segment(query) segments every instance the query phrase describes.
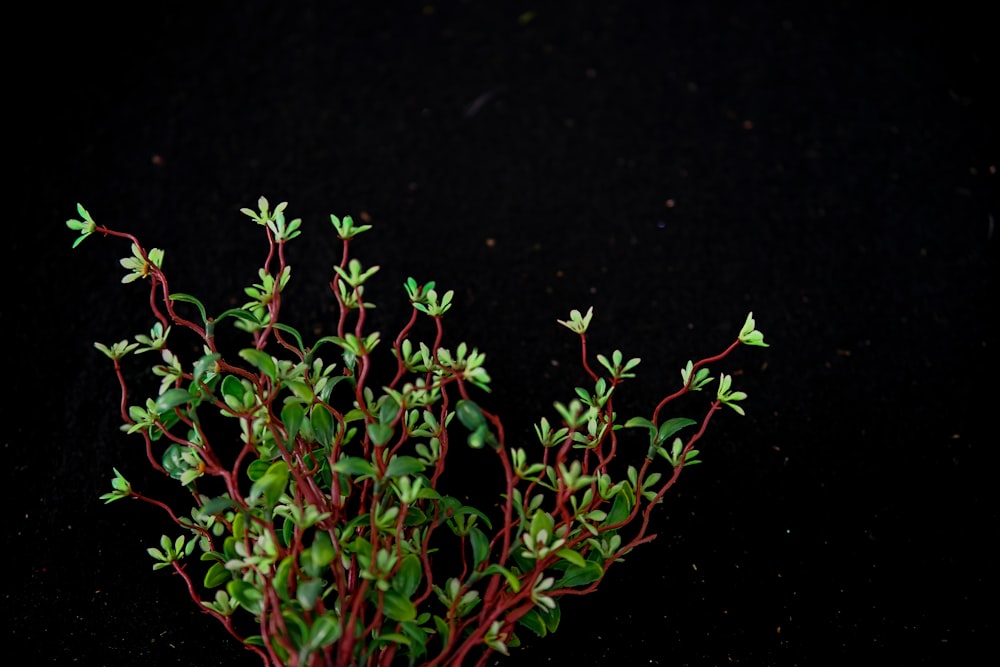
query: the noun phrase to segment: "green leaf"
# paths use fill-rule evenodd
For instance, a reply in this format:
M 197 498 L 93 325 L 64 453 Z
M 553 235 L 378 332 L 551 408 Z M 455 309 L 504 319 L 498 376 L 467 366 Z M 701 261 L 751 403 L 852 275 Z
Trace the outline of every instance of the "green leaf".
M 585 568 L 587 562 L 581 554 L 569 548 L 563 548 L 556 551 L 556 555 L 563 559 L 580 568 Z
M 470 400 L 462 399 L 457 402 L 456 407 L 456 414 L 463 425 L 471 431 L 475 431 L 486 424 L 486 419 L 478 405 Z
M 392 580 L 392 587 L 408 600 L 418 589 L 423 576 L 423 566 L 420 557 L 415 554 L 408 554 L 402 559 L 395 575 Z
M 386 396 L 380 405 L 378 420 L 381 424 L 390 425 L 394 422 L 400 410 L 399 404 L 394 400 L 392 396 Z
M 272 325 L 273 328 L 285 333 L 292 335 L 295 339 L 300 351 L 305 351 L 305 346 L 301 334 L 295 328 L 275 321 Z
M 204 579 L 204 586 L 207 588 L 215 588 L 232 579 L 233 575 L 230 571 L 225 568 L 224 564 L 220 562 L 215 562 L 206 573 Z
M 385 478 L 395 478 L 423 471 L 426 467 L 424 463 L 412 456 L 394 456 L 390 461 L 386 469 Z
M 304 407 L 299 403 L 294 401 L 290 401 L 282 407 L 281 414 L 281 419 L 284 425 L 286 434 L 286 444 L 290 444 L 295 440 L 304 419 Z
M 239 378 L 233 375 L 226 375 L 223 380 L 220 389 L 224 397 L 230 398 L 235 400 L 237 404 L 242 404 L 246 390 Z
M 205 502 L 201 509 L 202 513 L 207 516 L 216 516 L 229 509 L 238 507 L 237 503 L 230 498 L 223 496 L 210 499 Z
M 286 380 L 284 384 L 297 398 L 301 399 L 304 403 L 309 404 L 313 402 L 315 395 L 312 389 L 307 383 L 296 380 Z
M 352 216 L 345 216 L 342 220 L 331 213 L 330 219 L 337 232 L 339 237 L 344 240 L 348 240 L 359 234 L 371 229 L 371 225 L 363 225 L 355 226 L 353 222 Z
M 557 322 L 574 332 L 582 335 L 587 331 L 593 315 L 593 307 L 590 307 L 584 316 L 577 310 L 571 310 L 570 317 L 568 321 L 557 320 Z
M 216 323 L 228 317 L 234 317 L 240 320 L 256 325 L 260 325 L 261 323 L 257 317 L 250 311 L 239 308 L 233 308 L 225 311 L 215 318 Z
M 249 463 L 247 473 L 248 478 L 252 481 L 256 481 L 262 478 L 266 473 L 270 466 L 270 462 L 262 459 L 258 459 Z
M 246 581 L 235 579 L 227 583 L 227 590 L 230 596 L 236 600 L 241 606 L 254 615 L 259 615 L 263 609 L 263 596 L 262 592 Z
M 390 425 L 382 423 L 372 422 L 367 425 L 367 432 L 373 444 L 377 446 L 381 446 L 387 443 L 391 438 L 393 434 L 393 429 Z
M 563 576 L 555 585 L 556 588 L 568 588 L 584 586 L 599 580 L 604 576 L 604 570 L 599 563 L 592 561 L 587 561 L 583 567 L 572 565 L 568 567 Z
M 369 461 L 360 457 L 343 456 L 333 467 L 333 471 L 355 477 L 364 477 L 366 476 L 373 477 L 375 473 L 375 469 Z
M 184 447 L 177 443 L 173 443 L 164 451 L 161 461 L 163 467 L 172 478 L 179 480 L 182 476 L 190 467 L 183 457 Z
M 467 438 L 467 442 L 470 447 L 474 449 L 482 449 L 485 445 L 490 434 L 488 427 L 485 423 L 477 427 Z
M 290 555 L 282 559 L 279 563 L 272 579 L 276 592 L 283 601 L 290 601 L 289 588 L 289 576 L 292 570 L 292 566 L 296 564 L 297 559 Z
M 82 204 L 77 203 L 77 211 L 83 220 L 70 219 L 65 222 L 69 229 L 80 232 L 80 236 L 75 240 L 72 247 L 75 248 L 88 236 L 96 230 L 96 225 L 88 211 L 84 208 Z
M 310 630 L 309 641 L 309 645 L 317 649 L 331 645 L 339 639 L 342 633 L 342 629 L 338 620 L 332 616 L 332 612 L 328 612 L 314 620 Z
M 437 633 L 441 639 L 442 645 L 447 645 L 450 636 L 448 623 L 442 618 L 434 614 L 433 619 Z
M 516 593 L 520 591 L 521 585 L 518 576 L 508 569 L 496 564 L 491 564 L 484 570 L 484 574 L 494 574 L 504 576 L 512 592 Z
M 657 428 L 655 424 L 648 419 L 641 417 L 633 417 L 626 421 L 625 427 L 629 428 L 640 427 L 644 427 L 648 429 L 650 433 L 650 438 L 651 442 L 656 436 Z
M 239 356 L 246 360 L 257 368 L 272 380 L 276 380 L 278 372 L 275 362 L 272 356 L 263 351 L 252 348 L 247 348 L 239 351 Z
M 555 632 L 559 627 L 561 619 L 561 615 L 560 606 L 556 606 L 555 608 L 549 609 L 543 612 L 540 612 L 547 625 L 549 632 Z
M 696 424 L 696 421 L 688 418 L 679 418 L 670 419 L 662 423 L 659 428 L 656 438 L 656 443 L 659 444 L 664 442 L 670 437 L 685 427 Z
M 317 578 L 299 581 L 296 591 L 296 601 L 305 609 L 311 611 L 315 606 L 317 600 L 323 588 L 323 581 Z
M 289 467 L 284 461 L 276 461 L 270 466 L 265 474 L 252 485 L 249 497 L 252 503 L 262 496 L 267 507 L 272 509 L 277 503 L 287 486 L 289 475 Z
M 407 653 L 411 659 L 411 664 L 424 664 L 424 662 L 417 660 L 427 654 L 426 646 L 430 635 L 429 627 L 426 629 L 422 626 L 427 623 L 429 615 L 425 612 L 417 617 L 414 621 L 402 622 L 400 625 L 402 631 L 410 640 L 408 646 L 410 647 Z
M 739 341 L 746 345 L 764 347 L 770 347 L 764 341 L 763 334 L 759 331 L 755 329 L 755 323 L 752 312 L 750 312 L 743 326 L 739 335 Z
M 523 616 L 519 619 L 519 623 L 530 630 L 539 637 L 545 637 L 548 633 L 547 627 L 539 612 L 535 609 L 531 609 Z
M 743 408 L 738 405 L 733 403 L 725 402 L 725 406 L 726 405 L 731 408 L 738 414 L 745 417 L 745 412 Z
M 554 608 L 543 611 L 537 607 L 530 610 L 519 622 L 536 633 L 538 636 L 543 637 L 554 632 L 558 629 L 561 618 L 560 608 L 558 605 Z M 526 623 L 524 619 L 528 619 Z
M 168 296 L 173 301 L 180 301 L 193 304 L 198 310 L 201 316 L 202 323 L 206 325 L 208 324 L 208 319 L 205 307 L 198 299 L 191 295 L 180 293 L 173 293 Z
M 178 406 L 186 403 L 191 400 L 191 395 L 188 390 L 179 388 L 174 388 L 168 390 L 159 396 L 156 401 L 156 408 L 157 412 L 162 413 L 166 412 Z
M 483 531 L 474 525 L 469 531 L 468 536 L 470 540 L 472 548 L 474 565 L 474 569 L 478 569 L 479 566 L 488 559 L 490 551 L 489 539 Z
M 407 621 L 411 621 L 416 618 L 417 612 L 415 606 L 408 597 L 391 588 L 383 593 L 383 610 L 386 616 L 393 620 L 402 622 Z
M 429 520 L 426 514 L 418 508 L 414 506 L 410 506 L 407 511 L 404 521 L 404 526 L 411 527 L 421 525 L 428 522 Z M 422 497 L 423 492 L 427 489 L 421 489 L 421 494 L 417 497 Z
M 554 521 L 551 515 L 539 509 L 533 514 L 529 530 L 531 537 L 537 539 L 540 532 L 544 530 L 550 539 L 554 536 Z
M 459 506 L 453 509 L 453 515 L 457 516 L 472 515 L 477 517 L 482 520 L 487 527 L 492 528 L 492 522 L 486 514 L 477 508 L 470 506 L 459 505 Z
M 336 556 L 336 552 L 331 539 L 328 533 L 321 531 L 317 531 L 314 538 L 313 543 L 309 550 L 311 565 L 318 571 L 331 563 Z
M 634 501 L 631 490 L 631 487 L 623 486 L 615 496 L 611 509 L 602 525 L 613 526 L 621 523 L 627 520 L 631 512 L 634 505 Z
M 221 358 L 221 355 L 217 353 L 213 353 L 204 356 L 197 360 L 193 367 L 193 383 L 197 384 L 205 374 L 211 371 L 214 371 L 216 362 Z
M 131 493 L 131 488 L 130 484 L 124 476 L 115 468 L 113 468 L 115 476 L 112 480 L 113 491 L 109 493 L 101 495 L 100 498 L 107 504 L 120 499 L 130 497 Z
M 411 642 L 411 639 L 405 635 L 400 633 L 396 633 L 382 632 L 384 633 L 373 635 L 372 640 L 376 646 L 386 644 L 400 644 L 405 646 L 409 646 Z
M 335 430 L 334 422 L 332 414 L 324 405 L 316 404 L 311 411 L 310 424 L 314 434 L 321 446 L 328 448 L 332 446 L 334 440 Z

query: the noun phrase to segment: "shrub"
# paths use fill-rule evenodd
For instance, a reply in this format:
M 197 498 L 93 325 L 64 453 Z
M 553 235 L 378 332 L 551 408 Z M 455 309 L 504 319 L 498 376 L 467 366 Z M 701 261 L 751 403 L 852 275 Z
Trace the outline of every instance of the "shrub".
M 645 416 L 620 421 L 613 405 L 620 384 L 632 377 L 640 359 L 588 354 L 587 333 L 594 312 L 573 311 L 561 324 L 579 337 L 582 366 L 591 382 L 565 403 L 555 402 L 555 420 L 543 417 L 533 426 L 539 443 L 510 447 L 500 418 L 479 405 L 473 394 L 491 388 L 483 353 L 464 342 L 445 348 L 442 318 L 451 307 L 453 293 L 410 278 L 403 285 L 413 312 L 399 333 L 383 344 L 395 358 L 395 375 L 381 387 L 372 379 L 372 355 L 384 339 L 366 327 L 366 281 L 377 271 L 350 256 L 352 242 L 371 226 L 330 216 L 343 250 L 329 286 L 337 305 L 336 333 L 307 344 L 300 332 L 280 320 L 282 295 L 291 280 L 284 245 L 300 235 L 301 220 L 285 218 L 285 202 L 273 208 L 261 197 L 258 210 L 242 209 L 265 233 L 269 251 L 244 304 L 211 317 L 199 298 L 170 290 L 160 249 L 145 249 L 135 236 L 98 225 L 83 206 L 66 225 L 80 234 L 73 247 L 94 233 L 130 240 L 132 254 L 119 262 L 128 271 L 121 282 L 148 281 L 152 324 L 148 332 L 109 345 L 95 344 L 112 362 L 121 388 L 122 429 L 143 438 L 149 465 L 182 486 L 191 505 L 182 510 L 137 490 L 116 468 L 106 503 L 131 497 L 161 508 L 176 528 L 149 552 L 156 569 L 168 568 L 181 577 L 195 603 L 268 665 L 484 665 L 489 655 L 517 645 L 521 628 L 544 637 L 559 626 L 561 597 L 595 592 L 609 566 L 652 538 L 649 517 L 685 468 L 698 463 L 698 444 L 715 413 L 725 406 L 742 415 L 745 393 L 733 389 L 731 375 L 712 376 L 708 368 L 742 345 L 766 346 L 751 314 L 735 340 L 719 353 L 683 366 L 679 385 Z M 441 483 L 451 448 L 462 442 L 494 459 L 505 480 L 494 515 L 449 496 Z M 155 358 L 150 371 L 161 380 L 155 396 L 132 401 L 122 362 L 147 352 Z M 622 478 L 612 476 L 622 427 L 638 429 L 647 444 Z M 698 419 L 666 415 L 671 402 L 690 392 L 705 392 L 707 405 Z M 248 341 L 233 354 L 216 337 L 221 327 Z M 428 327 L 427 340 L 415 339 L 417 325 Z

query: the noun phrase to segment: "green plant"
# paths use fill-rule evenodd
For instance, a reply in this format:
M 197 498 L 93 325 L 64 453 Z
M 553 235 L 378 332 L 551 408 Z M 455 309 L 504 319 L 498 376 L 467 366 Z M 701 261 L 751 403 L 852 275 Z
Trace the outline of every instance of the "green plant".
M 740 345 L 766 346 L 751 314 L 736 339 L 718 354 L 685 365 L 677 389 L 660 400 L 649 416 L 620 421 L 613 405 L 618 389 L 640 362 L 617 351 L 590 359 L 586 339 L 593 313 L 574 311 L 561 324 L 579 337 L 582 366 L 592 383 L 534 426 L 539 444 L 509 447 L 502 421 L 471 398 L 473 390 L 490 391 L 484 353 L 464 343 L 445 347 L 442 317 L 452 306 L 452 294 L 409 278 L 404 286 L 413 311 L 403 329 L 386 344 L 395 359 L 395 375 L 380 387 L 372 378 L 372 354 L 384 339 L 366 328 L 366 283 L 379 267 L 365 267 L 349 253 L 354 239 L 370 227 L 330 216 L 343 250 L 329 286 L 338 306 L 336 332 L 307 345 L 301 333 L 280 320 L 282 295 L 291 278 L 284 245 L 300 234 L 300 219 L 285 219 L 285 202 L 273 208 L 261 197 L 257 210 L 242 209 L 266 234 L 269 251 L 244 304 L 213 316 L 196 296 L 170 291 L 161 250 L 144 248 L 136 237 L 97 224 L 82 205 L 67 226 L 80 233 L 73 246 L 95 233 L 131 241 L 123 282 L 148 281 L 152 324 L 148 332 L 97 348 L 111 359 L 120 385 L 122 429 L 143 438 L 149 465 L 180 483 L 192 502 L 184 512 L 133 487 L 116 468 L 106 503 L 133 497 L 166 511 L 177 530 L 148 551 L 156 569 L 169 568 L 182 578 L 192 599 L 267 665 L 484 665 L 488 656 L 518 644 L 518 627 L 543 636 L 559 627 L 561 597 L 594 592 L 609 566 L 651 539 L 650 515 L 685 468 L 698 463 L 696 446 L 717 410 L 727 406 L 741 415 L 745 393 L 732 390 L 730 374 L 713 378 L 707 365 L 724 359 Z M 456 438 L 494 458 L 506 479 L 493 515 L 447 494 L 440 481 Z M 160 381 L 155 396 L 131 402 L 123 361 L 148 352 L 157 358 L 150 370 Z M 648 431 L 643 455 L 617 479 L 612 473 L 622 427 Z M 683 395 L 707 390 L 715 382 L 700 419 L 664 415 L 666 407 Z M 248 342 L 236 351 L 223 350 L 217 334 L 224 325 Z M 417 326 L 427 326 L 428 339 L 416 340 Z

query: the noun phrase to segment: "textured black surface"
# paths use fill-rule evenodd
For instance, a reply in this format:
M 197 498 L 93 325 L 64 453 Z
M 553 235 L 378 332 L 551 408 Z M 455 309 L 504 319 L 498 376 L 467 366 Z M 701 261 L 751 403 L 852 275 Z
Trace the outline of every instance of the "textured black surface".
M 564 603 L 563 627 L 499 665 L 842 665 L 858 659 L 927 665 L 961 665 L 995 636 L 996 442 L 986 437 L 997 345 L 986 306 L 996 300 L 997 137 L 985 18 L 956 5 L 914 14 L 871 3 L 724 3 L 575 3 L 571 6 L 473 3 L 157 3 L 112 11 L 37 7 L 9 22 L 8 93 L 9 192 L 7 297 L 0 311 L 7 358 L 3 471 L 7 500 L 3 595 L 5 651 L 35 665 L 251 665 L 257 662 L 196 610 L 175 577 L 151 570 L 145 552 L 168 527 L 144 506 L 100 503 L 115 465 L 135 483 L 160 484 L 144 467 L 138 441 L 117 433 L 115 380 L 91 341 L 115 341 L 148 328 L 142 290 L 120 289 L 117 262 L 128 247 L 94 238 L 72 253 L 65 223 L 79 200 L 104 224 L 136 232 L 147 246 L 165 247 L 174 289 L 201 294 L 218 309 L 238 298 L 262 261 L 260 238 L 237 211 L 265 195 L 305 221 L 305 242 L 294 245 L 291 311 L 304 328 L 330 326 L 323 286 L 337 254 L 327 215 L 370 215 L 376 228 L 356 246 L 363 261 L 384 267 L 371 288 L 386 332 L 405 313 L 401 283 L 408 274 L 457 290 L 449 334 L 486 350 L 496 389 L 484 404 L 508 417 L 511 436 L 530 440 L 530 423 L 580 382 L 573 337 L 554 323 L 572 309 L 594 305 L 593 350 L 642 356 L 639 379 L 617 399 L 620 411 L 639 414 L 669 385 L 685 360 L 723 347 L 752 309 L 772 348 L 742 351 L 734 363 L 749 394 L 747 418 L 724 415 L 702 448 L 706 464 L 690 470 L 655 519 L 659 538 L 611 571 L 598 594 Z M 481 486 L 490 474 L 470 467 L 469 484 Z

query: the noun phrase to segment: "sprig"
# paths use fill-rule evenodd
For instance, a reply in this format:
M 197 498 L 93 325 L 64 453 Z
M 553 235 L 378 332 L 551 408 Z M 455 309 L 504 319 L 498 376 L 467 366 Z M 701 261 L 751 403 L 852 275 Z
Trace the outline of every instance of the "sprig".
M 770 347 L 764 342 L 762 333 L 755 329 L 755 323 L 752 312 L 749 313 L 744 325 L 741 330 L 739 337 L 740 342 L 746 345 L 764 347 Z
M 95 232 L 97 228 L 96 222 L 93 219 L 88 211 L 82 205 L 78 203 L 77 208 L 78 213 L 82 219 L 70 219 L 65 222 L 69 229 L 80 232 L 78 238 L 74 240 L 72 247 L 75 248 L 86 238 Z
M 580 311 L 575 309 L 571 311 L 569 320 L 557 320 L 557 322 L 574 332 L 582 335 L 586 333 L 593 316 L 593 309 L 591 306 L 585 315 L 581 315 Z
M 634 377 L 641 361 L 616 350 L 590 364 L 587 338 L 594 312 L 574 310 L 558 323 L 577 335 L 586 384 L 533 425 L 538 443 L 508 448 L 504 423 L 475 395 L 492 389 L 486 353 L 462 340 L 446 346 L 442 317 L 455 306 L 453 290 L 439 291 L 434 281 L 405 280 L 404 291 L 414 313 L 392 342 L 396 376 L 375 379 L 381 334 L 368 326 L 366 289 L 379 266 L 366 267 L 352 255 L 351 242 L 372 225 L 355 225 L 351 216 L 329 216 L 344 249 L 329 282 L 337 330 L 309 344 L 304 334 L 283 320 L 279 306 L 292 274 L 281 245 L 301 234 L 301 219 L 286 219 L 287 202 L 273 206 L 263 197 L 241 212 L 263 228 L 270 251 L 253 284 L 242 290 L 249 301 L 213 316 L 202 299 L 170 290 L 161 249 L 145 249 L 134 236 L 97 225 L 81 204 L 66 226 L 79 234 L 73 247 L 95 232 L 130 241 L 132 254 L 119 262 L 128 272 L 122 282 L 151 279 L 150 322 L 134 337 L 94 346 L 111 360 L 121 388 L 121 430 L 142 439 L 149 466 L 181 486 L 193 504 L 181 510 L 134 487 L 116 468 L 104 503 L 132 497 L 162 510 L 180 533 L 147 550 L 156 570 L 168 568 L 181 577 L 196 605 L 221 623 L 266 665 L 387 664 L 396 657 L 410 664 L 483 664 L 491 653 L 509 654 L 521 644 L 518 631 L 545 636 L 560 627 L 562 597 L 594 592 L 609 567 L 652 538 L 650 516 L 685 469 L 700 462 L 698 444 L 718 409 L 725 405 L 742 415 L 746 394 L 733 386 L 733 374 L 721 373 L 714 398 L 703 395 L 699 414 L 660 416 L 679 396 L 699 392 L 715 380 L 706 366 L 723 361 L 739 345 L 767 347 L 750 314 L 734 342 L 722 352 L 684 365 L 680 381 L 647 416 L 618 417 L 619 384 Z M 499 511 L 485 511 L 447 493 L 454 475 L 498 483 Z M 450 451 L 463 441 L 477 456 L 469 470 L 446 470 Z M 160 378 L 154 394 L 146 395 L 130 385 L 134 376 Z M 421 314 L 431 319 L 432 339 L 420 341 Z M 147 359 L 147 373 L 123 368 Z M 194 323 L 177 311 L 194 311 Z

